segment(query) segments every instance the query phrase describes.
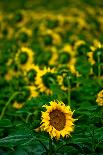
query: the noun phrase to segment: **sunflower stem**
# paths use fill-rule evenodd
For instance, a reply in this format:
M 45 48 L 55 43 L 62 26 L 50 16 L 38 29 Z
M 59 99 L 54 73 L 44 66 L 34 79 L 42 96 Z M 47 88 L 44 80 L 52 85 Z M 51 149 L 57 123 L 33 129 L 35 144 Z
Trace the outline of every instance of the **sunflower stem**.
M 68 85 L 68 104 L 70 107 L 71 101 L 71 93 L 70 89 L 71 89 L 70 81 L 70 77 L 67 77 Z
M 28 123 L 29 119 L 32 114 L 30 113 L 29 113 L 26 118 L 25 122 Z
M 52 140 L 53 139 L 49 138 L 49 151 L 48 155 L 52 155 Z
M 97 55 L 98 67 L 98 76 L 100 79 L 101 74 L 101 70 L 100 61 L 100 54 Z
M 5 105 L 1 112 L 0 117 L 0 121 L 2 119 L 8 106 L 15 97 L 15 96 L 19 94 L 21 92 L 15 92 L 9 99 L 7 103 Z

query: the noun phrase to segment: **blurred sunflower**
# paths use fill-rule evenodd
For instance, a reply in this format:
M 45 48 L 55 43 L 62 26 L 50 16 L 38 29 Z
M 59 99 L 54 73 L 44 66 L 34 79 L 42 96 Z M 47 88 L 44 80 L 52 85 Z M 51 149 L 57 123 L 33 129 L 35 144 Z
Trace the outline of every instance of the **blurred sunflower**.
M 77 52 L 78 57 L 79 56 L 83 56 L 81 55 L 86 56 L 89 51 L 90 53 L 90 46 L 83 40 L 79 40 L 75 42 L 74 48 Z
M 25 10 L 27 11 L 23 10 L 18 10 L 20 11 L 16 11 L 13 15 L 12 13 L 11 20 L 12 22 L 13 20 L 13 24 L 17 27 L 20 28 L 26 26 L 27 22 L 28 24 L 31 18 L 31 16 L 29 15 L 31 15 L 29 11 Z
M 65 104 L 63 102 L 59 101 L 55 102 L 57 101 L 51 101 L 50 104 L 50 106 L 46 105 L 42 106 L 46 108 L 46 111 L 44 112 L 42 112 L 41 121 L 42 125 L 40 126 L 41 130 L 48 132 L 52 139 L 54 136 L 57 140 L 61 137 L 59 136 L 65 137 L 66 135 L 66 137 L 70 136 L 70 134 L 74 129 L 74 123 L 75 119 L 73 119 L 73 113 L 70 108 L 69 106 L 65 106 Z
M 29 98 L 30 99 L 33 97 L 37 97 L 39 95 L 38 91 L 37 91 L 35 86 L 27 86 L 28 91 L 29 89 L 29 95 L 30 93 Z
M 44 46 L 50 46 L 54 45 L 57 46 L 61 44 L 62 43 L 61 36 L 57 33 L 52 30 L 48 29 L 46 31 L 42 31 L 44 32 L 42 33 L 40 38 L 40 42 L 43 43 Z
M 57 58 L 58 60 L 58 55 L 57 48 L 54 46 L 53 46 L 49 49 L 48 49 L 51 53 L 51 58 L 49 60 L 49 65 L 55 65 L 56 63 Z
M 30 39 L 32 36 L 32 30 L 30 28 L 26 27 L 21 27 L 23 28 L 20 28 L 17 32 L 15 36 L 19 44 L 25 46 L 28 44 L 29 44 Z
M 98 93 L 96 101 L 97 102 L 99 106 L 103 106 L 103 90 L 102 90 Z
M 63 48 L 61 49 L 58 57 L 59 66 L 62 65 L 66 64 L 72 73 L 76 73 L 75 67 L 76 57 L 75 58 L 76 54 L 71 45 L 67 44 L 64 44 Z
M 40 70 L 38 66 L 33 64 L 29 64 L 27 68 L 26 69 L 25 68 L 24 75 L 27 81 L 34 84 L 35 82 L 35 78 L 37 74 L 37 72 L 41 71 Z
M 8 23 L 4 22 L 2 22 L 0 26 L 0 38 L 11 39 L 12 39 L 12 38 L 14 35 L 14 30 Z
M 15 101 L 12 106 L 14 108 L 19 110 L 20 109 L 25 105 L 23 103 L 19 103 L 16 101 Z
M 102 63 L 103 61 L 103 45 L 99 42 L 101 41 L 95 40 L 93 42 L 94 45 L 91 47 L 92 53 L 93 51 L 92 57 L 94 61 L 94 63 Z
M 18 65 L 21 69 L 25 71 L 28 67 L 29 66 L 31 66 L 29 65 L 33 63 L 34 52 L 33 54 L 33 52 L 30 48 L 26 47 L 21 47 L 21 49 L 16 53 L 15 60 Z
M 73 74 L 70 72 L 69 71 L 67 75 L 67 73 L 63 73 L 62 75 L 58 75 L 57 77 L 58 81 L 59 84 L 61 89 L 65 91 L 71 88 L 68 87 L 72 87 L 72 89 L 76 87 L 77 85 L 77 81 L 76 83 L 77 78 L 75 74 Z
M 48 68 L 44 68 L 44 69 L 38 72 L 36 78 L 35 79 L 35 83 L 39 89 L 41 91 L 39 92 L 50 94 L 53 92 L 50 90 L 51 85 L 56 81 L 56 79 L 55 70 L 53 69 Z

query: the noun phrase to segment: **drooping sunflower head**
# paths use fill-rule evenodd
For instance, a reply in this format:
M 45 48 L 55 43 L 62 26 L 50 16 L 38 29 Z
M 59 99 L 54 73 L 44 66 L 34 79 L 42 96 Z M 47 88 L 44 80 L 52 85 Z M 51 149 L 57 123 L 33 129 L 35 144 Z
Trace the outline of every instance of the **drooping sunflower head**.
M 44 69 L 38 72 L 36 78 L 35 79 L 35 83 L 39 89 L 40 91 L 40 92 L 44 93 L 51 94 L 52 92 L 50 88 L 52 84 L 56 81 L 56 77 L 54 69 L 46 68 L 44 68 Z
M 15 58 L 16 64 L 17 62 L 18 66 L 20 66 L 21 69 L 25 70 L 27 68 L 29 67 L 27 66 L 33 63 L 33 58 L 34 54 L 32 50 L 27 47 L 22 47 L 17 53 Z
M 42 124 L 40 128 L 41 128 L 41 130 L 48 132 L 52 139 L 53 137 L 56 138 L 58 140 L 61 136 L 63 137 L 67 136 L 66 137 L 70 136 L 71 133 L 74 129 L 74 123 L 75 119 L 73 119 L 73 113 L 70 108 L 69 106 L 65 106 L 65 104 L 63 102 L 59 101 L 51 101 L 49 107 L 48 105 L 42 106 L 46 108 L 46 111 L 44 112 L 42 112 L 42 116 L 41 117 L 42 121 L 41 122 Z
M 97 102 L 99 106 L 103 106 L 103 90 L 102 90 L 98 93 L 96 101 Z

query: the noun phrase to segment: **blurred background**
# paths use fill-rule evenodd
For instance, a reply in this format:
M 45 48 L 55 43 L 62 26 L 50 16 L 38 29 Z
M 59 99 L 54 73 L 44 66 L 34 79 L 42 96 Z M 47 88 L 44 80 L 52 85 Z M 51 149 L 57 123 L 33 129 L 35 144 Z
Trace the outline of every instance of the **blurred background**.
M 14 0 L 0 0 L 0 10 L 7 11 L 12 11 L 16 9 L 39 9 L 43 8 L 48 9 L 54 9 L 54 10 L 58 9 L 62 9 L 64 7 L 71 6 L 75 6 L 75 5 L 79 7 L 79 4 L 82 8 L 84 7 L 85 9 L 84 5 L 89 5 L 97 7 L 103 7 L 103 3 L 102 0 L 77 0 L 79 1 L 75 0 L 58 0 L 60 1 L 52 0 L 16 0 L 18 1 Z

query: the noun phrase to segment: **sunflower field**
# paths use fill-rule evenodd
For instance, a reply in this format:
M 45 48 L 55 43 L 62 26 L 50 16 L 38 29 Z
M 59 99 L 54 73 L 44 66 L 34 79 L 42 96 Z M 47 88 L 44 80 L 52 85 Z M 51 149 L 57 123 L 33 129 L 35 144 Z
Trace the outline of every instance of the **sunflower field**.
M 99 1 L 95 0 L 78 0 L 80 1 L 72 0 L 63 0 L 57 1 L 39 0 L 20 0 L 16 1 L 12 0 L 0 0 L 0 155 L 103 155 L 103 4 L 102 0 Z

